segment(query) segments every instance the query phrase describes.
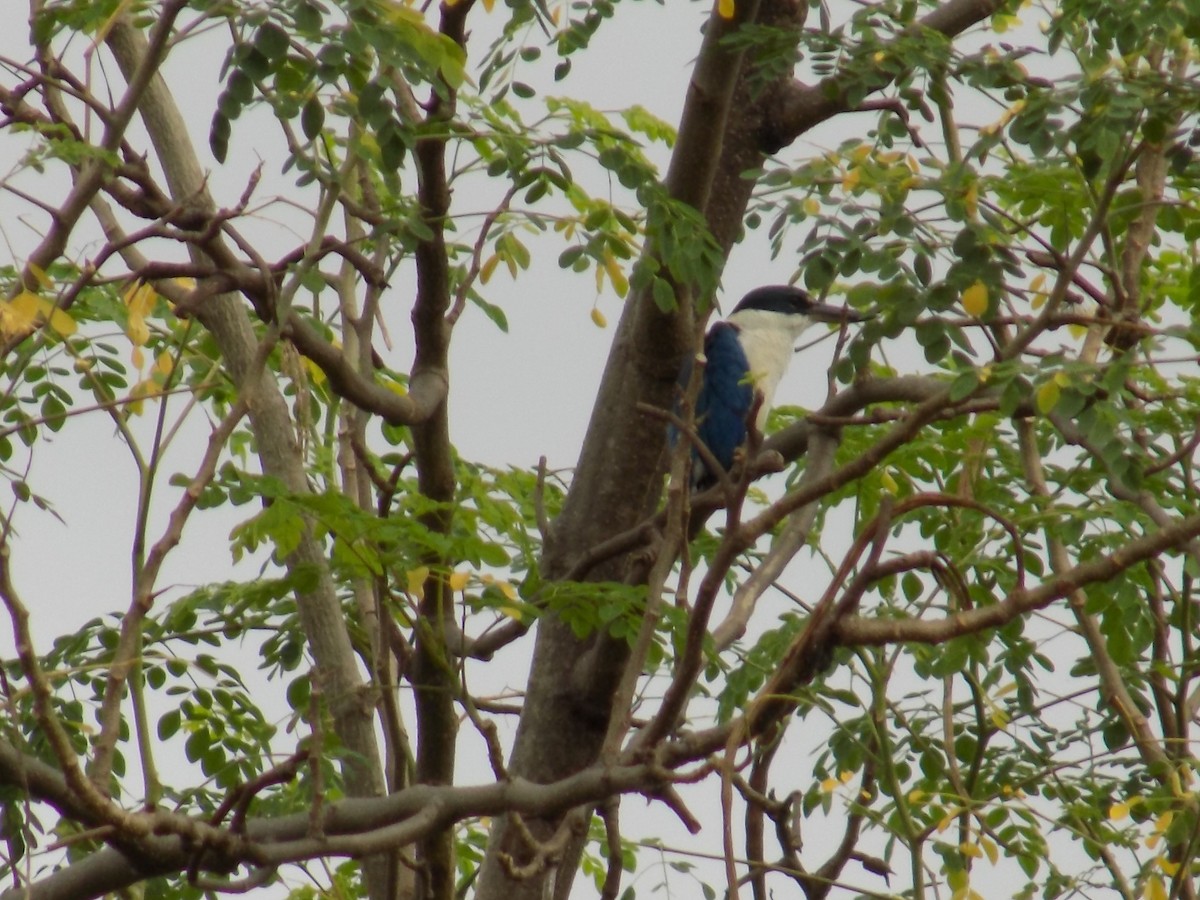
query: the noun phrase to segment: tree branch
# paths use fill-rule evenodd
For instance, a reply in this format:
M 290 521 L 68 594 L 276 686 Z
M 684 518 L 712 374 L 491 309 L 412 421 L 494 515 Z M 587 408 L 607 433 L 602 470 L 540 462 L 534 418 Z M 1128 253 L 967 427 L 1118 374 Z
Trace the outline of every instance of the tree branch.
M 802 134 L 836 115 L 852 111 L 851 94 L 861 95 L 883 89 L 894 80 L 894 75 L 882 72 L 865 84 L 862 74 L 843 69 L 811 86 L 795 80 L 776 93 L 771 120 L 775 146 L 767 148 L 773 152 L 789 144 Z M 901 37 L 916 35 L 929 30 L 952 38 L 1004 7 L 1004 0 L 949 0 L 902 32 Z
M 1022 614 L 1043 608 L 1055 601 L 1068 597 L 1072 592 L 1089 584 L 1109 580 L 1129 568 L 1166 552 L 1175 551 L 1200 535 L 1200 514 L 1178 519 L 1166 526 L 1135 539 L 1110 554 L 1078 564 L 1034 588 L 1014 590 L 996 604 L 957 612 L 952 616 L 934 620 L 906 619 L 885 620 L 851 616 L 839 623 L 835 633 L 839 643 L 849 646 L 867 646 L 909 642 L 938 644 L 959 636 L 1001 626 Z

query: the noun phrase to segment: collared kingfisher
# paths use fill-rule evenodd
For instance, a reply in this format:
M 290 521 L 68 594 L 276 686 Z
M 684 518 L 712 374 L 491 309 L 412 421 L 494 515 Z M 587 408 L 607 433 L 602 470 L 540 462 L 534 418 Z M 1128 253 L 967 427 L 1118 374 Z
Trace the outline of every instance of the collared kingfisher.
M 755 402 L 755 392 L 762 395 L 754 425 L 761 432 L 777 388 L 792 357 L 796 340 L 814 322 L 858 322 L 868 318 L 850 309 L 816 302 L 800 288 L 785 285 L 758 287 L 745 295 L 725 321 L 714 323 L 705 337 L 703 378 L 694 407 L 697 436 L 727 472 L 733 465 L 735 451 L 745 442 L 748 431 L 748 419 Z M 710 487 L 718 480 L 698 454 L 693 454 L 692 485 L 696 491 Z M 686 362 L 680 383 L 687 385 L 692 360 Z

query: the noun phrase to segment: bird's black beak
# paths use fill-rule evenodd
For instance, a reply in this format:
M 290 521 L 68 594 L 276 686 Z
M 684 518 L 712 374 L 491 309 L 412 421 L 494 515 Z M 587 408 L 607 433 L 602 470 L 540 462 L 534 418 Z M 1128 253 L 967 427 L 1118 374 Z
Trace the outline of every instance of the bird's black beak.
M 858 312 L 852 308 L 821 303 L 813 303 L 806 311 L 806 315 L 816 321 L 835 323 L 858 323 L 872 318 L 874 316 Z

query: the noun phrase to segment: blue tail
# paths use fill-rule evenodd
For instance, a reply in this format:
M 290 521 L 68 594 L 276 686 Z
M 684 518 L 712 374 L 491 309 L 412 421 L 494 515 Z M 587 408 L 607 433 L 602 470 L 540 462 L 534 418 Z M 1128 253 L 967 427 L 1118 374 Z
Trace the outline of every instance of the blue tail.
M 732 468 L 735 451 L 746 441 L 747 419 L 753 405 L 754 389 L 749 380 L 749 363 L 738 338 L 738 328 L 725 322 L 716 323 L 706 336 L 704 350 L 707 361 L 695 407 L 696 433 L 725 470 Z M 710 471 L 698 454 L 693 453 L 692 485 L 695 490 L 704 490 L 717 482 L 717 474 Z M 690 378 L 691 362 L 689 358 L 679 378 L 684 388 Z M 671 433 L 672 445 L 677 439 L 677 434 Z

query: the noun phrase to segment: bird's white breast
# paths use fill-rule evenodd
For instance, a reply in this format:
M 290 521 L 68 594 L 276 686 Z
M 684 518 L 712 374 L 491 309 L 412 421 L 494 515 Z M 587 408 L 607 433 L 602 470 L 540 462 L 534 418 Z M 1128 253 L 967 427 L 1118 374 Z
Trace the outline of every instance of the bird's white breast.
M 792 358 L 796 341 L 812 321 L 806 317 L 761 310 L 750 309 L 737 312 L 727 319 L 739 329 L 739 339 L 745 353 L 756 389 L 762 393 L 763 399 L 756 422 L 757 427 L 761 430 L 773 401 L 774 394 Z

